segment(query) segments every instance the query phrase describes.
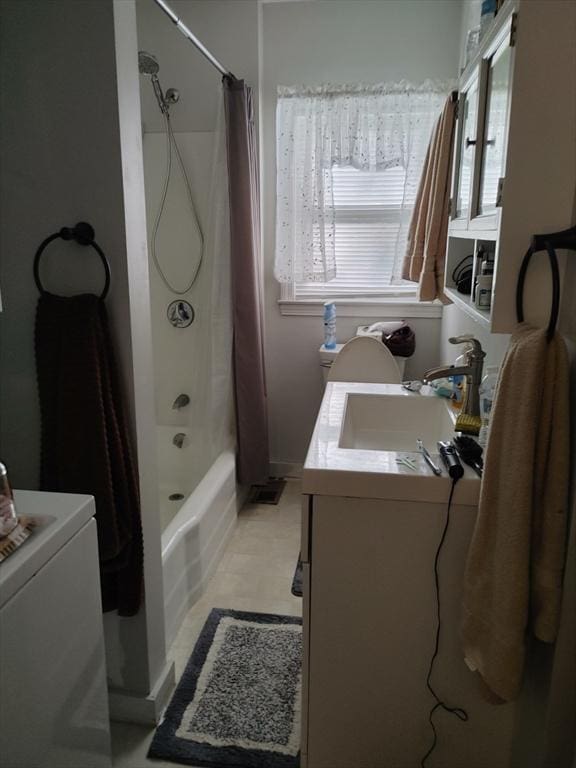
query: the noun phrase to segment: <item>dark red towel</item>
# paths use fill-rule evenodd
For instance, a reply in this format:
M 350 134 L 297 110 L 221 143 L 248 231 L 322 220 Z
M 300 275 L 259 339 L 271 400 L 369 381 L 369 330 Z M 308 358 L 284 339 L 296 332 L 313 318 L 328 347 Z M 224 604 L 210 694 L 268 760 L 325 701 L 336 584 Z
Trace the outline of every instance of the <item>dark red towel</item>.
M 137 614 L 141 601 L 143 577 L 143 550 L 137 472 L 133 456 L 124 400 L 115 361 L 104 302 L 96 296 L 87 294 L 69 297 L 42 294 L 37 307 L 35 345 L 42 425 L 41 464 L 41 490 L 91 494 L 95 496 L 103 607 L 105 611 L 116 609 L 121 616 Z

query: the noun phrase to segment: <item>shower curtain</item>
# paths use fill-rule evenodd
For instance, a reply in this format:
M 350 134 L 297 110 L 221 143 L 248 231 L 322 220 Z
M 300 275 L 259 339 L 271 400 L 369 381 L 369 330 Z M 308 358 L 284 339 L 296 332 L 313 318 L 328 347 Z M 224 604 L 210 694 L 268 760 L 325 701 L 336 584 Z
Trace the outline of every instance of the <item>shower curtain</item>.
M 262 283 L 260 253 L 259 189 L 252 91 L 243 81 L 225 77 L 223 81 L 226 118 L 229 182 L 231 253 L 231 281 L 233 320 L 233 352 L 237 437 L 237 465 L 239 482 L 243 484 L 264 483 L 268 477 L 268 429 L 263 347 L 262 312 Z
M 193 429 L 190 436 L 190 446 L 193 450 L 192 459 L 196 477 L 203 477 L 217 457 L 224 451 L 234 447 L 234 402 L 232 368 L 232 347 L 233 341 L 231 283 L 229 208 L 229 190 L 224 104 L 221 100 L 218 110 L 211 163 L 212 172 L 208 202 L 208 216 L 204 226 L 205 256 L 197 287 L 198 307 L 196 326 L 200 342 L 194 349 L 193 361 L 194 367 L 192 379 L 194 383 L 190 390 L 189 422 Z

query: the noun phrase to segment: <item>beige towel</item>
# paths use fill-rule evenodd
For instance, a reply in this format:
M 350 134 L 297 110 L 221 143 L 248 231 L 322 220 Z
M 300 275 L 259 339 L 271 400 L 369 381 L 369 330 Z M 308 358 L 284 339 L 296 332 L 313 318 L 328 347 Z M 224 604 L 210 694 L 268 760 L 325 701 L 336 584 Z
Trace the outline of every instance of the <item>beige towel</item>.
M 469 666 L 478 670 L 488 688 L 501 700 L 511 701 L 518 695 L 522 683 L 525 637 L 528 629 L 541 641 L 553 642 L 556 636 L 560 606 L 568 507 L 569 451 L 569 369 L 565 343 L 558 334 L 547 344 L 546 331 L 521 324 L 513 336 L 502 368 L 494 403 L 477 519 L 467 559 L 464 584 L 462 636 L 465 656 Z
M 428 301 L 438 298 L 444 303 L 451 303 L 443 293 L 444 279 L 444 270 L 448 223 L 453 140 L 456 114 L 456 104 L 450 96 L 445 105 L 442 114 L 436 123 L 428 149 L 416 199 L 408 234 L 407 250 L 402 264 L 402 278 L 419 283 L 418 296 L 419 301 Z

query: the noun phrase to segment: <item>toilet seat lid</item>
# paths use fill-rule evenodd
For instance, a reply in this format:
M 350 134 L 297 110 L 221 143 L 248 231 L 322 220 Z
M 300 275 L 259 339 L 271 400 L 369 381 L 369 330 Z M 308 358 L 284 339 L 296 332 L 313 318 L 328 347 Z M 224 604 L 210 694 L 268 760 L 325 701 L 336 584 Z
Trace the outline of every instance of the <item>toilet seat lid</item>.
M 401 384 L 400 372 L 393 356 L 386 346 L 380 341 L 368 336 L 356 336 L 346 343 L 336 357 L 330 369 L 327 381 Z

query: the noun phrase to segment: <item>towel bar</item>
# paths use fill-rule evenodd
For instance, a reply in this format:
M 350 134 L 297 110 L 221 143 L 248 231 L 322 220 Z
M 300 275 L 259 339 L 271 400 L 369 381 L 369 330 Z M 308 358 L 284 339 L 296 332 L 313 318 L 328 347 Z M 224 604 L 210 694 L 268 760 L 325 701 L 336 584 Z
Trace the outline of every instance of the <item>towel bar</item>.
M 40 245 L 35 254 L 33 270 L 35 282 L 41 295 L 46 293 L 41 282 L 39 269 L 41 256 L 48 244 L 57 239 L 70 240 L 74 240 L 81 245 L 90 245 L 99 255 L 105 271 L 105 284 L 100 297 L 103 301 L 109 291 L 111 276 L 110 266 L 104 253 L 94 239 L 95 232 L 92 226 L 85 222 L 79 222 L 72 228 L 65 227 L 61 228 L 59 232 L 53 234 L 45 239 Z
M 524 284 L 528 267 L 533 254 L 545 250 L 548 254 L 552 278 L 552 303 L 549 322 L 547 330 L 547 340 L 551 340 L 555 331 L 559 312 L 560 298 L 560 276 L 556 249 L 576 251 L 576 225 L 568 229 L 554 233 L 533 236 L 531 243 L 522 261 L 518 278 L 516 293 L 516 313 L 518 323 L 523 322 L 524 318 L 523 302 Z

